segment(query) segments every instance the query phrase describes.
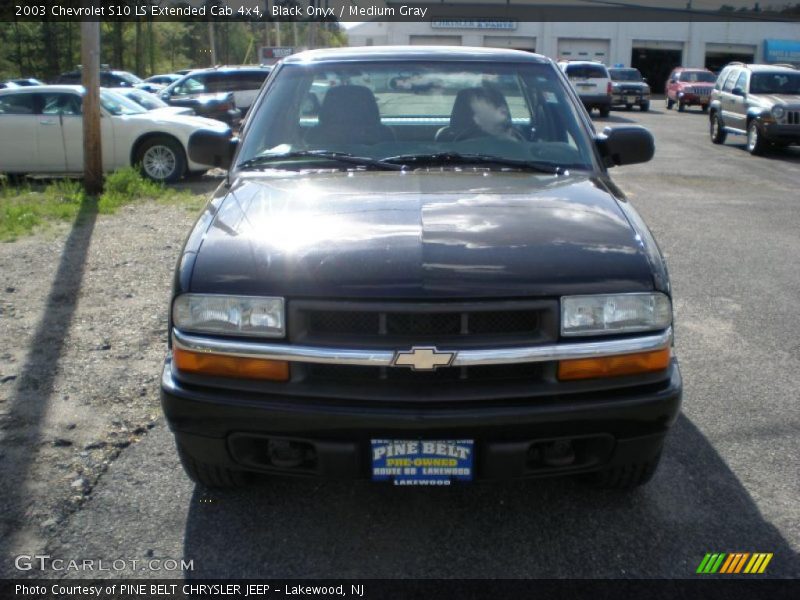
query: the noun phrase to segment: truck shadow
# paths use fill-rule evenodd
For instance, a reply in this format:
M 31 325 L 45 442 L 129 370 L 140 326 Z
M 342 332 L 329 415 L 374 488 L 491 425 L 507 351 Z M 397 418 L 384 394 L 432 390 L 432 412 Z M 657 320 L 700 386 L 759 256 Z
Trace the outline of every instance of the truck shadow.
M 681 415 L 670 436 L 660 470 L 650 484 L 632 493 L 590 490 L 570 480 L 540 480 L 434 489 L 401 489 L 364 482 L 351 483 L 273 478 L 249 490 L 217 493 L 196 486 L 188 514 L 184 540 L 184 560 L 193 560 L 194 570 L 185 572 L 185 578 L 267 577 L 406 578 L 447 577 L 465 578 L 692 577 L 706 552 L 773 552 L 769 576 L 796 576 L 800 571 L 800 559 L 773 525 L 764 519 L 751 497 L 704 436 L 687 418 Z

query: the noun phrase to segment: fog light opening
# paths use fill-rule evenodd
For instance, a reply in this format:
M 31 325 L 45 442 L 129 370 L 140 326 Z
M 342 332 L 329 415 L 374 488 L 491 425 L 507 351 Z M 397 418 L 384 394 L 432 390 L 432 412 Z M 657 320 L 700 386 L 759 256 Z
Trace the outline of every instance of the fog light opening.
M 267 453 L 270 464 L 275 467 L 289 469 L 301 467 L 315 460 L 314 448 L 308 444 L 287 440 L 269 440 L 267 447 Z
M 576 462 L 576 454 L 571 440 L 557 440 L 555 441 L 535 443 L 530 446 L 528 453 L 528 462 L 531 467 L 547 467 L 558 468 L 570 466 Z

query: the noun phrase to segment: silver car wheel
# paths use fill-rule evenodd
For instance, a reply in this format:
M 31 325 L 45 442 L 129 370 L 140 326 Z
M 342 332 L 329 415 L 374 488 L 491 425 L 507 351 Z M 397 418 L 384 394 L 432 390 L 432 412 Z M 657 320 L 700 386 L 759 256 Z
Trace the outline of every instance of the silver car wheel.
M 162 180 L 168 178 L 175 170 L 177 163 L 177 159 L 173 150 L 166 146 L 162 145 L 154 145 L 147 149 L 142 158 L 142 167 L 146 175 L 156 180 Z
M 756 124 L 753 121 L 748 128 L 747 141 L 747 147 L 748 151 L 752 152 L 756 147 L 758 143 L 758 129 Z

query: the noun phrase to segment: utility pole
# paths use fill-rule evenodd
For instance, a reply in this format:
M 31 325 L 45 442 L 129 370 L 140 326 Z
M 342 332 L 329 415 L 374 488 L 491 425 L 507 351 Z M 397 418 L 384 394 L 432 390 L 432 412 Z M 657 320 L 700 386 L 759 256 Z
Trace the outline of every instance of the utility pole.
M 100 47 L 100 23 L 96 21 L 82 21 L 81 26 L 81 46 L 82 82 L 85 92 L 83 99 L 83 140 L 84 162 L 84 185 L 86 192 L 90 195 L 97 195 L 102 192 L 103 184 L 102 152 L 101 143 L 101 123 L 99 87 Z
M 211 66 L 217 66 L 217 58 L 215 42 L 214 21 L 208 21 L 209 39 L 211 58 Z

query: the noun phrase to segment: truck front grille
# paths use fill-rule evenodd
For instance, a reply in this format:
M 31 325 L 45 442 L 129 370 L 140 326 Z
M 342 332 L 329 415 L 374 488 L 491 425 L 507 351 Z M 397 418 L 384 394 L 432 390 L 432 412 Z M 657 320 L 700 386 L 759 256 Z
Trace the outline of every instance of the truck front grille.
M 479 302 L 470 303 L 452 302 L 400 303 L 296 300 L 288 303 L 288 332 L 291 343 L 342 348 L 365 348 L 407 350 L 414 346 L 434 346 L 442 350 L 523 346 L 557 342 L 559 332 L 558 302 L 554 300 Z M 441 367 L 432 371 L 416 371 L 406 367 L 380 367 L 319 364 L 296 365 L 295 372 L 307 381 L 358 381 L 392 385 L 445 382 L 486 381 L 534 381 L 542 378 L 543 368 L 531 363 L 518 365 L 499 365 L 476 367 Z
M 410 345 L 437 345 L 451 348 L 544 343 L 556 341 L 558 336 L 558 304 L 556 300 L 471 303 L 374 303 L 368 302 L 298 301 L 289 302 L 289 337 L 292 342 L 343 347 L 372 347 L 402 349 Z

